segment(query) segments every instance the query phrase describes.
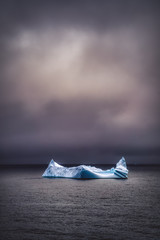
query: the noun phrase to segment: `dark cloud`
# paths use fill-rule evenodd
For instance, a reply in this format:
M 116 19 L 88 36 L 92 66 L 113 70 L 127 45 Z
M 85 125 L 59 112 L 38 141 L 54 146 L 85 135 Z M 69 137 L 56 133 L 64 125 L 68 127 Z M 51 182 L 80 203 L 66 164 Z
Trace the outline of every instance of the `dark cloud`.
M 91 145 L 96 143 L 97 144 L 101 143 L 100 139 L 89 139 L 90 143 L 85 137 L 86 133 L 93 134 L 98 137 L 97 134 L 101 127 L 102 134 L 105 129 L 104 128 L 103 123 L 99 122 L 99 113 L 106 110 L 106 119 L 108 117 L 108 121 L 110 121 L 109 117 L 110 118 L 114 117 L 121 112 L 125 111 L 127 104 L 126 100 L 112 101 L 113 102 L 103 101 L 96 101 L 84 99 L 72 101 L 70 100 L 65 102 L 63 101 L 53 101 L 45 105 L 43 109 L 38 113 L 32 114 L 26 109 L 24 105 L 20 102 L 3 106 L 0 108 L 3 110 L 3 114 L 1 116 L 1 136 L 3 136 L 3 141 L 7 135 L 7 138 L 11 137 L 11 143 L 13 135 L 16 139 L 17 138 L 22 135 L 25 139 L 26 136 L 27 145 L 32 144 L 32 138 L 41 144 L 43 144 L 43 138 L 39 138 L 39 134 L 44 135 L 49 141 L 56 145 L 57 138 L 56 134 L 62 132 L 62 144 L 69 145 L 80 144 L 80 146 Z M 66 143 L 63 143 L 63 137 L 66 137 L 67 134 L 68 139 L 66 139 Z M 69 134 L 73 134 L 73 138 L 69 139 Z M 16 146 L 16 140 L 15 143 Z
M 148 0 L 136 1 L 125 0 L 119 1 L 115 0 L 109 1 L 101 0 L 100 2 L 97 0 L 89 0 L 75 1 L 71 0 L 67 1 L 62 0 L 58 1 L 49 1 L 51 0 L 43 1 L 44 0 L 33 1 L 3 0 L 1 2 L 1 31 L 5 34 L 12 34 L 21 29 L 34 29 L 48 25 L 59 28 L 60 26 L 65 27 L 73 25 L 82 27 L 93 28 L 104 31 L 108 28 L 118 28 L 123 25 L 126 26 L 134 27 L 135 22 L 137 22 L 144 27 L 150 28 L 150 24 L 154 28 L 158 27 L 159 15 L 159 0 L 153 0 L 152 2 Z
M 152 158 L 159 155 L 159 133 L 160 127 L 159 122 L 159 59 L 160 55 L 159 48 L 159 15 L 160 6 L 159 1 L 132 1 L 128 0 L 116 1 L 93 1 L 88 0 L 82 1 L 29 1 L 7 0 L 0 2 L 0 22 L 1 32 L 0 45 L 1 93 L 0 116 L 1 122 L 0 133 L 1 152 L 3 162 L 13 154 L 18 160 L 23 155 L 29 158 L 36 155 L 51 156 L 53 151 L 58 158 L 78 162 L 87 156 L 85 161 L 106 162 L 105 158 L 106 154 L 115 155 L 125 154 L 136 156 L 136 160 L 130 160 L 130 162 L 145 163 L 141 156 L 151 156 L 147 158 L 148 163 L 158 163 L 158 158 Z

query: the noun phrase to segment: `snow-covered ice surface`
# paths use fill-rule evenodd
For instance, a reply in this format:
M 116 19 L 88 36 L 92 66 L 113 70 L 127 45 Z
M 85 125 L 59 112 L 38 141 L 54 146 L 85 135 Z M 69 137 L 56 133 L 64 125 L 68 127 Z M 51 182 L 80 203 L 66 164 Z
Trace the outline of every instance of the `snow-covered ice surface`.
M 128 170 L 126 164 L 125 158 L 123 156 L 116 165 L 116 168 L 112 168 L 108 170 L 102 170 L 102 169 L 91 166 L 82 165 L 75 167 L 65 167 L 60 165 L 53 160 L 52 159 L 47 168 L 42 176 L 44 177 L 51 178 L 66 178 L 85 179 L 102 179 L 100 178 L 117 179 L 122 178 L 124 179 L 128 177 Z

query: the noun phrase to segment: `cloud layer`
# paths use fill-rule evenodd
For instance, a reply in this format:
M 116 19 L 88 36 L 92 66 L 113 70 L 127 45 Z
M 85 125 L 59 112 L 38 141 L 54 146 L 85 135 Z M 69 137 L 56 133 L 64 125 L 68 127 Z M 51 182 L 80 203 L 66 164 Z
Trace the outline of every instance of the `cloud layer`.
M 159 96 L 158 40 L 158 2 L 153 0 L 152 4 L 148 1 L 143 2 L 122 1 L 121 5 L 115 1 L 105 1 L 100 4 L 96 1 L 75 2 L 71 1 L 57 3 L 53 1 L 39 1 L 31 6 L 29 1 L 15 1 L 14 6 L 12 1 L 5 1 L 2 5 L 1 23 L 2 27 L 1 36 L 1 71 L 2 75 L 1 84 L 2 93 L 1 98 L 1 137 L 0 141 L 2 150 L 7 149 L 24 149 L 42 149 L 55 148 L 59 149 L 88 147 L 91 151 L 102 148 L 111 149 L 115 152 L 119 149 L 130 149 L 146 151 L 159 148 L 159 114 L 158 110 Z

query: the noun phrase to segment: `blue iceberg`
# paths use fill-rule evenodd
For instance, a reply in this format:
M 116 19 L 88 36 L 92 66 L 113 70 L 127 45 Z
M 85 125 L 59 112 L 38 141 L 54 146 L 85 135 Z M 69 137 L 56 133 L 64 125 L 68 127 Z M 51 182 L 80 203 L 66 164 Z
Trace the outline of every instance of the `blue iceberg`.
M 116 168 L 112 168 L 108 170 L 102 170 L 102 169 L 91 166 L 82 165 L 75 167 L 65 167 L 60 165 L 53 160 L 50 162 L 42 177 L 51 178 L 65 178 L 84 179 L 126 179 L 128 176 L 128 171 L 125 159 L 123 156 L 116 165 Z

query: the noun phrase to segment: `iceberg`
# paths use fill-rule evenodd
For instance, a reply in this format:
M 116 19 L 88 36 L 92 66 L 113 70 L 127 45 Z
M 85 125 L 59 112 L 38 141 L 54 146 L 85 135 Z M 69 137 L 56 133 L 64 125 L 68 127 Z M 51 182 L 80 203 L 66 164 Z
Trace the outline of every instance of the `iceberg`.
M 53 160 L 52 159 L 47 168 L 43 174 L 42 177 L 49 178 L 65 178 L 84 179 L 124 179 L 128 178 L 128 171 L 125 159 L 123 156 L 116 165 L 116 167 L 108 170 L 102 170 L 102 169 L 91 166 L 82 165 L 74 167 L 65 167 L 60 165 Z

